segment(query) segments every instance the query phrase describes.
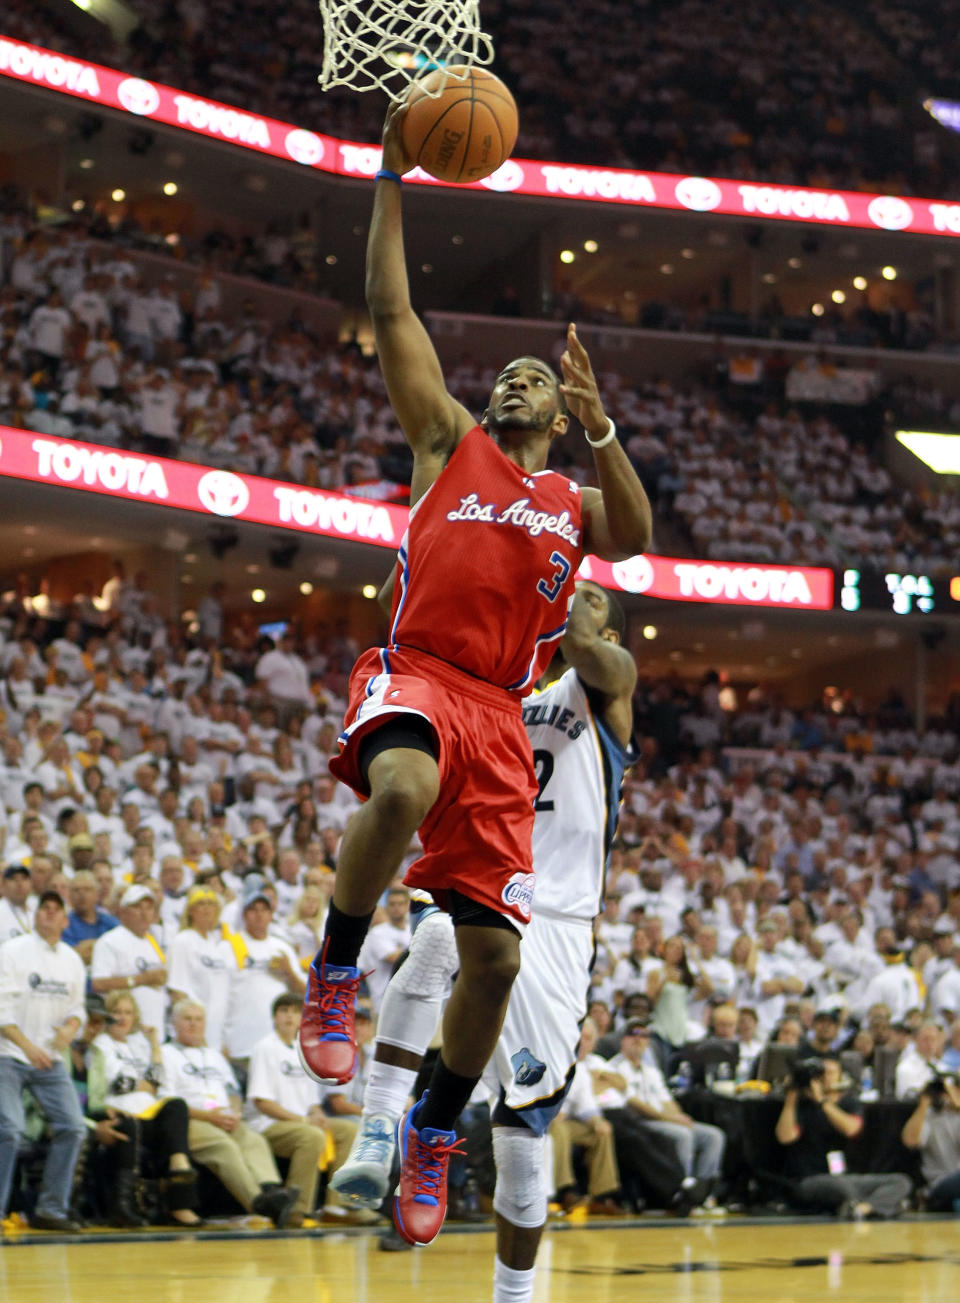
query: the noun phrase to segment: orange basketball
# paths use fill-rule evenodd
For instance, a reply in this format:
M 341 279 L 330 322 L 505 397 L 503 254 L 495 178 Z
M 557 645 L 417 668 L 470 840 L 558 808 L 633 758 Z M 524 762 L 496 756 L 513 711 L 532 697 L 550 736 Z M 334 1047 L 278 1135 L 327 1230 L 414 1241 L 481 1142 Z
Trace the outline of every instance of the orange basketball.
M 411 85 L 407 98 L 408 107 L 402 122 L 403 143 L 414 162 L 437 179 L 458 183 L 469 183 L 483 179 L 498 169 L 509 157 L 516 142 L 518 127 L 517 107 L 512 94 L 499 78 L 482 68 L 461 69 L 451 68 L 444 88 L 437 97 L 426 93 L 443 84 L 445 72 L 436 69 Z

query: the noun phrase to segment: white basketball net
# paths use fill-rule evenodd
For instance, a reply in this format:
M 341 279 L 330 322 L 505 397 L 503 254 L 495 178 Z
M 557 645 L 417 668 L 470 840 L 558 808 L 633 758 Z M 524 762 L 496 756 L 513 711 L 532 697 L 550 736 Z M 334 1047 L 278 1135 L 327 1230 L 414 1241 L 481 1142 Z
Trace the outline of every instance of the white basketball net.
M 494 55 L 492 42 L 480 27 L 478 0 L 318 0 L 324 28 L 324 53 L 319 85 L 325 90 L 341 86 L 363 92 L 380 88 L 393 99 L 401 99 L 409 84 L 434 68 L 451 64 L 473 66 L 492 63 Z

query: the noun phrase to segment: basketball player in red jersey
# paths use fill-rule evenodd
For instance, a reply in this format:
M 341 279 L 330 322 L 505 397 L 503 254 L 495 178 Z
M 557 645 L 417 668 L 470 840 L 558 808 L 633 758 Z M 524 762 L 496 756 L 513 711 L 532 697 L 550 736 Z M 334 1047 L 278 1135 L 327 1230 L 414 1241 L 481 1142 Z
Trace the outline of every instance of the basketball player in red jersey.
M 651 538 L 648 498 L 604 411 L 588 357 L 571 324 L 562 361 L 562 385 L 546 362 L 521 356 L 502 370 L 480 424 L 448 393 L 432 342 L 410 303 L 402 236 L 400 175 L 412 167 L 400 137 L 401 105 L 388 113 L 368 244 L 366 290 L 380 361 L 391 403 L 414 454 L 409 527 L 399 551 L 390 643 L 362 654 L 352 672 L 347 721 L 331 771 L 368 800 L 347 824 L 322 948 L 311 966 L 299 1041 L 301 1061 L 313 1078 L 344 1084 L 355 1072 L 354 1001 L 361 976 L 355 964 L 377 900 L 394 876 L 417 830 L 425 853 L 408 871 L 406 883 L 430 890 L 454 919 L 461 968 L 443 1023 L 443 1051 L 427 1093 L 402 1121 L 399 1132 L 402 1174 L 394 1211 L 408 1240 L 425 1245 L 438 1234 L 446 1210 L 446 1166 L 456 1138 L 453 1127 L 494 1049 L 520 959 L 520 940 L 532 899 L 531 833 L 537 785 L 521 715 L 521 698 L 534 686 L 563 633 L 575 575 L 585 551 L 613 561 L 644 552 Z M 551 443 L 568 429 L 568 408 L 583 426 L 593 448 L 599 488 L 581 488 L 566 477 L 545 469 Z

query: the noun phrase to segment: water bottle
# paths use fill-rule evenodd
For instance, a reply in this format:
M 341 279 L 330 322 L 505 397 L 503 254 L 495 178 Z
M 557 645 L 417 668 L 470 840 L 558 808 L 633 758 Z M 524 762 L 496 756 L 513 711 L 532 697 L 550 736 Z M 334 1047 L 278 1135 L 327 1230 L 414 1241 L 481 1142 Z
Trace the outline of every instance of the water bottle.
M 862 1072 L 860 1086 L 860 1095 L 865 1096 L 873 1092 L 873 1072 L 871 1066 L 865 1065 Z
M 681 1061 L 678 1066 L 675 1078 L 675 1088 L 677 1092 L 682 1093 L 689 1089 L 692 1083 L 693 1074 L 691 1065 L 689 1061 Z
M 715 1092 L 722 1095 L 727 1095 L 732 1094 L 733 1089 L 732 1072 L 730 1063 L 722 1062 L 717 1065 L 713 1087 Z

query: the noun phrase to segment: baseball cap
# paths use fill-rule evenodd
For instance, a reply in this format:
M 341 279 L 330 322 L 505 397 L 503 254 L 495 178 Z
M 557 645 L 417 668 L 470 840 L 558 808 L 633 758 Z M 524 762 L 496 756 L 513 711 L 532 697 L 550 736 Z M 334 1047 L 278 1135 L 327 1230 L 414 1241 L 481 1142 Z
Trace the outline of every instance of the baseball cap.
M 122 907 L 132 906 L 147 898 L 153 900 L 154 896 L 152 890 L 141 882 L 140 884 L 134 884 L 128 887 L 121 898 L 120 903 Z
M 67 848 L 71 851 L 81 849 L 93 850 L 94 846 L 93 839 L 89 833 L 81 832 L 70 837 Z
M 829 1019 L 835 1022 L 839 1022 L 839 1015 L 837 1009 L 833 1007 L 821 1007 L 814 1012 L 814 1021 L 821 1019 Z
M 245 910 L 251 906 L 259 900 L 265 901 L 268 905 L 272 903 L 265 890 L 266 883 L 263 877 L 257 874 L 251 874 L 244 879 L 243 886 L 242 908 Z
M 20 874 L 30 877 L 30 869 L 25 865 L 20 863 L 12 864 L 6 866 L 3 872 L 3 879 L 8 880 Z
M 649 1024 L 648 1020 L 641 1018 L 631 1018 L 625 1026 L 623 1034 L 637 1034 L 641 1032 L 645 1033 L 649 1033 Z
M 950 921 L 946 919 L 940 919 L 935 924 L 933 929 L 934 935 L 942 936 L 943 935 L 952 935 L 955 930 L 955 925 Z
M 66 909 L 66 905 L 60 893 L 54 890 L 46 890 L 40 896 L 38 902 L 38 907 L 50 902 L 54 902 L 61 908 Z

